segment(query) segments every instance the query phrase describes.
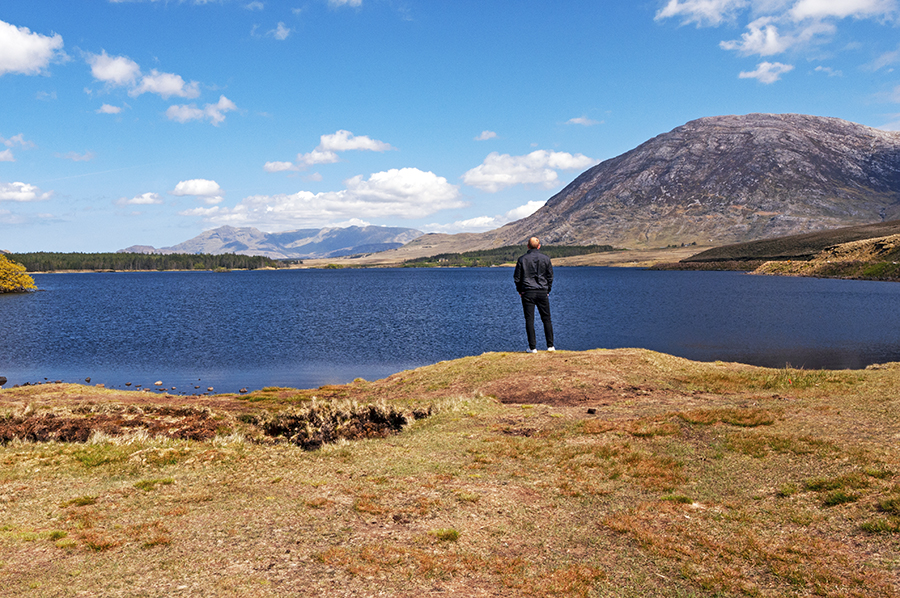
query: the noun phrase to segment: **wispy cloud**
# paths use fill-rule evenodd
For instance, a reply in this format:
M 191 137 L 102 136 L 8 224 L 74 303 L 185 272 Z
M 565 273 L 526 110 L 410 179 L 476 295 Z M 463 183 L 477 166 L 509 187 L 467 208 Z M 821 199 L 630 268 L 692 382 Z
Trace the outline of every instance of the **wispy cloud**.
M 497 133 L 493 131 L 487 130 L 483 130 L 479 135 L 474 138 L 474 140 L 479 141 L 483 141 L 492 139 L 497 138 Z
M 764 84 L 771 84 L 779 80 L 783 74 L 789 72 L 795 68 L 791 65 L 788 65 L 777 62 L 773 63 L 763 62 L 758 64 L 754 71 L 744 72 L 740 72 L 738 76 L 743 79 L 748 78 L 755 79 Z
M 185 105 L 174 105 L 169 107 L 166 112 L 167 118 L 181 123 L 185 123 L 194 120 L 207 120 L 216 127 L 225 120 L 225 113 L 232 111 L 237 110 L 237 106 L 230 100 L 221 94 L 219 101 L 215 104 L 207 104 L 202 108 L 198 108 L 195 104 Z
M 279 22 L 276 27 L 276 28 L 267 32 L 267 35 L 274 38 L 278 40 L 285 40 L 290 34 L 292 30 L 289 28 L 287 28 L 283 22 Z
M 79 154 L 73 151 L 71 151 L 65 154 L 56 154 L 56 156 L 60 158 L 77 162 L 84 162 L 93 160 L 95 156 L 94 152 L 89 151 L 83 154 Z
M 592 126 L 596 125 L 601 124 L 601 121 L 597 121 L 584 116 L 570 119 L 565 123 L 568 124 L 586 126 Z
M 25 149 L 30 149 L 35 147 L 35 143 L 24 139 L 24 133 L 20 133 L 10 138 L 6 139 L 0 136 L 0 144 L 2 144 L 9 148 L 18 147 Z

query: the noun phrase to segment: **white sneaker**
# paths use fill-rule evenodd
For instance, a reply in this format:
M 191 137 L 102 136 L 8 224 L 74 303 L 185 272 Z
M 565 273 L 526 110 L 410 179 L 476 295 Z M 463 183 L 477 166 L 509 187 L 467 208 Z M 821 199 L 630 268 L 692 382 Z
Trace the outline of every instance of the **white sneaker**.
M 555 351 L 555 347 L 551 346 L 547 348 L 547 351 L 551 352 Z
M 536 353 L 538 352 L 537 349 L 530 349 L 530 348 L 525 351 L 528 353 Z

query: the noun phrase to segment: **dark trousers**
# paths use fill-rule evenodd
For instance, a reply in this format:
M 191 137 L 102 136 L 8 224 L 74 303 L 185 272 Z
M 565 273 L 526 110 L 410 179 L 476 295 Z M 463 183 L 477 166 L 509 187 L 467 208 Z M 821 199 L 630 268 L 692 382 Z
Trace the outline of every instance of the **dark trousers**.
M 534 312 L 535 306 L 537 306 L 543 326 L 546 342 L 548 348 L 554 346 L 554 341 L 553 330 L 551 320 L 549 296 L 548 292 L 538 291 L 527 291 L 521 295 L 521 297 L 525 320 L 528 344 L 530 349 L 536 349 L 536 337 L 534 325 Z

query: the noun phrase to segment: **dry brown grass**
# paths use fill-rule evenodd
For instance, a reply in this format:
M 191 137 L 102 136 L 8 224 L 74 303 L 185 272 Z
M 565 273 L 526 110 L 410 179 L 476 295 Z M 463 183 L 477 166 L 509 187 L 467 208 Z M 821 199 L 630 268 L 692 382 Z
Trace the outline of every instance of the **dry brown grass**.
M 492 354 L 441 363 L 376 381 L 310 390 L 268 389 L 250 395 L 193 399 L 59 385 L 0 390 L 0 414 L 8 417 L 136 412 L 158 415 L 174 407 L 204 408 L 207 419 L 234 424 L 209 441 L 143 433 L 119 436 L 96 434 L 86 443 L 10 441 L 0 447 L 0 595 L 19 596 L 433 596 L 898 596 L 900 585 L 900 366 L 838 372 L 763 369 L 728 363 L 697 363 L 639 349 L 580 353 Z M 432 417 L 413 420 L 398 435 L 326 444 L 315 452 L 253 434 L 247 421 L 279 421 L 279 413 L 299 414 L 316 396 L 317 404 L 390 404 L 405 412 L 433 407 Z

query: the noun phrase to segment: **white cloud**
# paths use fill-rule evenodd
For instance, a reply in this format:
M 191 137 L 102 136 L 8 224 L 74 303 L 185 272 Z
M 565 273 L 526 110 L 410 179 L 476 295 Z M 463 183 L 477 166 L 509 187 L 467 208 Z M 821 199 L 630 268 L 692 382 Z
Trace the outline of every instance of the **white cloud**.
M 809 18 L 818 19 L 830 17 L 842 18 L 853 17 L 859 18 L 876 17 L 885 17 L 889 16 L 897 11 L 896 0 L 799 0 L 790 11 L 790 16 L 796 20 L 809 19 Z
M 669 0 L 664 8 L 660 9 L 655 16 L 656 20 L 674 17 L 680 18 L 684 24 L 695 23 L 699 26 L 706 25 L 711 25 L 715 26 L 733 19 L 739 11 L 748 6 L 749 0 Z
M 191 99 L 200 96 L 199 85 L 195 80 L 187 85 L 181 76 L 170 73 L 161 73 L 153 69 L 150 74 L 142 77 L 139 85 L 128 91 L 130 96 L 136 97 L 144 93 L 154 93 L 159 95 L 164 99 L 174 96 Z
M 746 20 L 746 31 L 739 39 L 723 41 L 719 44 L 722 49 L 735 52 L 745 56 L 753 55 L 767 57 L 792 52 L 817 50 L 817 56 L 823 55 L 819 48 L 835 39 L 839 22 L 845 19 L 872 19 L 884 24 L 894 21 L 899 13 L 897 0 L 668 0 L 664 7 L 658 11 L 655 18 L 659 21 L 670 18 L 679 19 L 682 24 L 695 23 L 699 26 L 714 26 Z M 767 69 L 740 73 L 742 78 L 756 78 L 765 83 L 775 82 L 786 70 L 773 69 L 773 64 Z M 854 44 L 845 44 L 844 48 L 851 48 Z M 880 60 L 872 69 L 877 70 Z M 887 53 L 884 59 L 892 60 Z
M 279 22 L 275 30 L 271 30 L 266 34 L 278 40 L 285 40 L 290 34 L 292 30 L 286 27 L 283 22 Z
M 340 130 L 335 133 L 320 136 L 320 144 L 310 152 L 297 155 L 296 163 L 283 161 L 267 162 L 264 166 L 265 172 L 299 171 L 309 166 L 321 164 L 329 164 L 339 162 L 340 158 L 336 152 L 353 150 L 382 152 L 394 149 L 390 144 L 364 136 L 355 136 L 350 131 Z
M 96 112 L 100 114 L 119 114 L 123 108 L 104 103 Z
M 120 86 L 133 85 L 140 75 L 140 68 L 138 64 L 127 57 L 122 56 L 110 57 L 104 49 L 101 54 L 88 54 L 86 61 L 91 67 L 92 76 L 97 80 L 111 85 Z
M 348 6 L 354 7 L 358 7 L 362 5 L 362 0 L 328 0 L 328 4 L 333 7 Z
M 302 191 L 292 194 L 248 196 L 233 208 L 218 207 L 187 210 L 182 215 L 202 217 L 213 224 L 253 224 L 272 227 L 289 226 L 320 227 L 353 218 L 379 218 L 390 217 L 417 218 L 427 216 L 441 210 L 463 207 L 457 187 L 448 183 L 445 178 L 414 168 L 402 168 L 375 173 L 365 180 L 361 174 L 345 181 L 345 190 L 317 193 Z
M 546 200 L 542 200 L 540 201 L 530 201 L 526 204 L 509 211 L 505 216 L 511 221 L 519 220 L 527 217 L 531 215 L 546 204 Z
M 180 196 L 193 196 L 204 197 L 217 196 L 221 194 L 222 190 L 218 183 L 212 180 L 204 179 L 192 179 L 190 180 L 180 181 L 170 193 L 171 195 Z
M 10 201 L 23 202 L 40 201 L 49 199 L 53 192 L 42 193 L 38 187 L 28 184 L 20 182 L 14 182 L 12 183 L 0 183 L 0 201 Z
M 130 199 L 124 198 L 119 199 L 116 203 L 118 205 L 154 205 L 163 204 L 164 200 L 156 193 L 148 192 L 134 197 Z
M 294 171 L 299 169 L 291 162 L 279 161 L 275 161 L 271 162 L 266 162 L 264 165 L 264 170 L 270 173 L 288 171 Z
M 447 224 L 431 224 L 420 227 L 427 232 L 459 233 L 463 232 L 483 232 L 501 227 L 506 224 L 529 216 L 542 207 L 547 202 L 543 201 L 531 201 L 524 205 L 513 209 L 500 216 L 480 216 L 465 220 L 457 221 Z
M 779 36 L 777 27 L 772 22 L 772 17 L 765 17 L 756 20 L 747 25 L 748 32 L 742 34 L 740 41 L 733 40 L 720 42 L 720 47 L 727 50 L 735 50 L 744 55 L 758 54 L 762 56 L 767 56 L 783 52 L 791 45 L 789 40 Z
M 493 152 L 487 156 L 482 164 L 466 172 L 462 177 L 465 184 L 490 192 L 495 192 L 507 187 L 520 184 L 539 184 L 549 189 L 558 183 L 558 170 L 584 169 L 598 162 L 581 154 L 574 155 L 564 152 L 552 152 L 544 150 L 537 150 L 523 156 L 514 156 Z
M 0 162 L 15 162 L 15 160 L 11 149 L 6 149 L 0 153 Z
M 794 69 L 793 65 L 787 65 L 777 62 L 773 63 L 767 62 L 762 62 L 757 65 L 757 69 L 753 71 L 739 73 L 739 78 L 753 78 L 764 84 L 770 84 L 780 80 L 782 75 Z
M 207 120 L 216 127 L 225 120 L 225 112 L 237 110 L 237 106 L 233 102 L 222 95 L 217 104 L 207 104 L 201 109 L 194 104 L 186 105 L 174 105 L 169 107 L 166 112 L 166 116 L 171 120 L 183 123 L 193 120 Z
M 65 154 L 57 154 L 56 153 L 57 157 L 77 162 L 86 161 L 90 161 L 95 158 L 95 154 L 89 151 L 84 154 L 79 154 L 73 151 L 71 151 Z
M 795 29 L 788 34 L 781 34 L 774 23 L 775 17 L 762 17 L 747 25 L 748 32 L 742 34 L 741 40 L 722 41 L 719 46 L 726 50 L 732 50 L 744 55 L 770 56 L 782 53 L 795 46 L 805 46 L 819 40 L 824 36 L 829 36 L 835 34 L 836 28 L 833 24 L 817 21 L 811 22 Z
M 485 130 L 473 139 L 477 141 L 481 141 L 493 139 L 497 137 L 497 133 L 489 130 Z
M 382 152 L 394 149 L 390 145 L 384 142 L 372 139 L 367 136 L 354 136 L 350 131 L 344 130 L 340 130 L 335 133 L 330 135 L 322 135 L 320 138 L 320 144 L 317 149 L 329 151 L 340 151 L 357 150 Z
M 569 119 L 565 124 L 573 124 L 585 126 L 591 126 L 601 124 L 600 122 L 589 118 L 585 116 Z
M 154 93 L 165 99 L 175 96 L 191 99 L 200 96 L 199 82 L 193 81 L 187 84 L 180 75 L 169 73 L 162 73 L 155 69 L 151 70 L 149 74 L 143 76 L 139 65 L 134 61 L 124 56 L 109 56 L 104 49 L 101 54 L 87 54 L 86 61 L 91 67 L 91 73 L 95 80 L 100 81 L 109 86 L 122 87 L 129 87 L 128 94 L 132 97 L 136 97 L 146 93 Z
M 0 76 L 7 73 L 34 75 L 41 73 L 55 57 L 62 56 L 63 38 L 58 34 L 47 36 L 31 32 L 27 27 L 18 27 L 0 20 Z
M 254 1 L 249 3 L 243 7 L 250 11 L 257 10 L 263 10 L 265 5 L 261 2 L 257 1 Z
M 306 154 L 298 154 L 298 163 L 305 165 L 314 165 L 335 163 L 339 161 L 339 157 L 334 151 L 315 149 L 313 151 Z

